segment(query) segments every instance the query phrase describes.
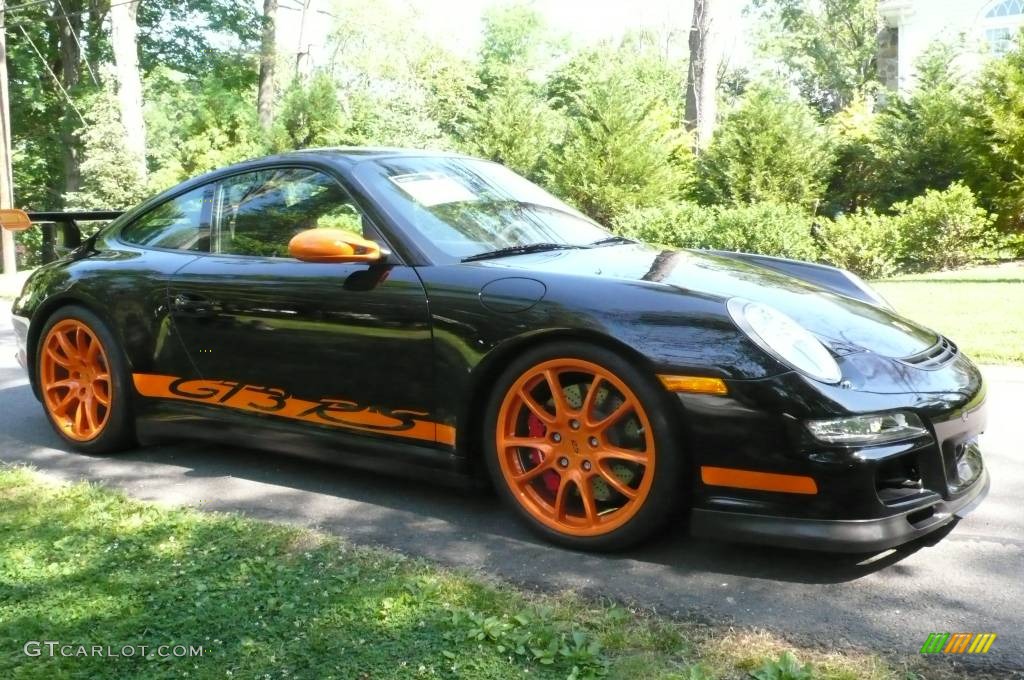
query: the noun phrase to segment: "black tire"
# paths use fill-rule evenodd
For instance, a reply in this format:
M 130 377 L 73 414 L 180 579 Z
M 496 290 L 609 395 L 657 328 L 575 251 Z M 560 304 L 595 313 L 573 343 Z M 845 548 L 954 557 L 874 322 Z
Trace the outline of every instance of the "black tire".
M 133 389 L 130 371 L 125 353 L 104 321 L 87 308 L 77 305 L 68 305 L 60 308 L 49 317 L 39 333 L 35 355 L 35 374 L 47 419 L 53 429 L 67 445 L 78 451 L 89 454 L 108 454 L 134 447 L 137 443 L 132 406 Z M 42 360 L 44 344 L 52 328 L 65 320 L 73 320 L 85 325 L 99 340 L 106 356 L 111 379 L 112 391 L 110 395 L 110 405 L 106 423 L 94 438 L 84 441 L 68 436 L 57 423 L 47 407 L 42 384 Z
M 495 383 L 486 407 L 482 447 L 490 477 L 497 492 L 504 502 L 518 514 L 532 530 L 551 542 L 574 549 L 590 551 L 612 551 L 625 549 L 649 538 L 665 528 L 671 520 L 682 521 L 680 509 L 685 491 L 685 456 L 679 427 L 673 421 L 668 394 L 653 376 L 635 366 L 618 354 L 605 348 L 577 341 L 539 346 L 524 353 L 513 361 Z M 502 473 L 496 438 L 500 408 L 507 392 L 524 373 L 543 362 L 561 358 L 572 358 L 596 364 L 616 375 L 638 398 L 652 427 L 657 456 L 653 482 L 648 496 L 634 516 L 623 525 L 604 534 L 593 536 L 576 536 L 557 531 L 539 521 L 520 504 Z

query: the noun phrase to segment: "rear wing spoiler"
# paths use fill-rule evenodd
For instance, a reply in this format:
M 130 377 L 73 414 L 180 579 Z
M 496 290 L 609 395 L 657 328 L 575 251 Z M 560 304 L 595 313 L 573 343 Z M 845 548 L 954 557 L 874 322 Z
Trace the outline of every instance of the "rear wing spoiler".
M 55 211 L 27 212 L 17 209 L 0 210 L 0 226 L 9 231 L 24 231 L 38 224 L 42 231 L 42 251 L 41 258 L 43 263 L 54 261 L 62 255 L 80 246 L 83 240 L 82 232 L 78 222 L 101 221 L 110 221 L 122 215 L 124 211 Z

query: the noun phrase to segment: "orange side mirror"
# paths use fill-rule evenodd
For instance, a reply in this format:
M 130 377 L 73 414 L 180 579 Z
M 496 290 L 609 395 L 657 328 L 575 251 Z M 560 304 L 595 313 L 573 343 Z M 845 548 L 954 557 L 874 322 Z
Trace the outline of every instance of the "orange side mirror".
M 15 232 L 25 231 L 31 227 L 32 223 L 29 217 L 25 211 L 18 209 L 4 209 L 0 211 L 0 225 L 4 229 Z
M 315 228 L 303 231 L 293 237 L 289 243 L 289 254 L 299 260 L 309 262 L 357 262 L 372 263 L 381 260 L 381 249 L 378 244 L 349 231 L 332 228 Z

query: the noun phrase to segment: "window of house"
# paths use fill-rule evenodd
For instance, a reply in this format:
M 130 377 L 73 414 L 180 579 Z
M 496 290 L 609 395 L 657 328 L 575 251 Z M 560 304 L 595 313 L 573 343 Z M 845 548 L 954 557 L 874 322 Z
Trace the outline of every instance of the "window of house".
M 998 55 L 1004 54 L 1012 48 L 1024 19 L 1024 0 L 1002 0 L 989 7 L 984 16 L 984 39 L 992 53 Z

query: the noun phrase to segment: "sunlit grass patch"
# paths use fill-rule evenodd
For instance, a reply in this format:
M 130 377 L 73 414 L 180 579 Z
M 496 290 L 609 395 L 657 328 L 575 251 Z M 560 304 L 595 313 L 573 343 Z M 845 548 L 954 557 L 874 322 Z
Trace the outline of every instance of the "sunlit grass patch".
M 56 485 L 23 468 L 0 468 L 0 676 L 20 678 L 407 678 L 414 677 L 477 678 L 742 678 L 761 670 L 800 669 L 815 678 L 909 678 L 911 670 L 870 654 L 847 654 L 796 647 L 768 633 L 720 628 L 667 618 L 616 603 L 571 594 L 541 595 L 512 588 L 474 574 L 447 569 L 384 550 L 353 546 L 321 534 L 232 515 L 157 507 L 90 484 Z M 147 645 L 149 657 L 27 657 L 22 650 L 29 640 L 105 646 Z M 159 645 L 203 646 L 202 657 L 164 659 L 152 653 Z M 941 667 L 931 666 L 928 678 L 944 676 Z
M 873 283 L 880 293 L 902 314 L 948 336 L 976 362 L 986 364 L 1024 364 L 1024 263 L 1018 262 L 926 274 L 910 275 Z

